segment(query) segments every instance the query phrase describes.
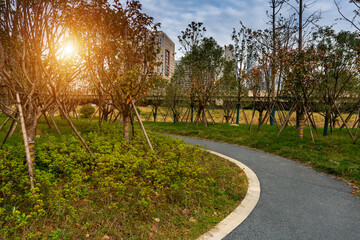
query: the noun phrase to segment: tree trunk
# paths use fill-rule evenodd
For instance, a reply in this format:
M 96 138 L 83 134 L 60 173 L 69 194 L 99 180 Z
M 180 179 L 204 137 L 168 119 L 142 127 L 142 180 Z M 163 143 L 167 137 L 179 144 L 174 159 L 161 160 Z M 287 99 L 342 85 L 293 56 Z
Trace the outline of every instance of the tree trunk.
M 205 107 L 202 111 L 202 122 L 205 127 L 207 127 L 206 111 L 205 113 L 206 110 Z
M 230 116 L 229 115 L 225 115 L 224 117 L 225 119 L 225 121 L 228 125 L 230 118 Z
M 130 112 L 128 111 L 123 111 L 123 131 L 124 137 L 127 143 L 128 145 L 129 143 L 129 129 L 130 115 L 129 117 Z
M 303 115 L 299 115 L 298 121 L 299 121 L 298 133 L 300 138 L 302 139 L 303 138 L 304 122 L 304 115 L 302 114 Z
M 332 121 L 333 116 L 330 116 L 329 122 L 330 128 L 330 133 L 333 134 L 333 130 Z
M 189 109 L 186 109 L 186 110 L 183 116 L 180 121 L 183 122 L 185 119 L 185 122 L 188 122 Z
M 26 161 L 27 161 L 29 177 L 30 185 L 31 190 L 35 187 L 33 182 L 34 174 L 33 164 L 34 158 L 34 154 L 33 150 L 34 146 L 34 134 L 31 133 L 36 131 L 33 129 L 26 129 L 24 117 L 20 100 L 20 97 L 18 93 L 16 94 L 17 106 L 19 113 L 20 119 L 24 144 L 26 156 Z M 28 136 L 27 132 L 28 133 L 30 134 Z
M 271 113 L 270 121 L 270 125 L 273 126 L 275 125 L 275 121 L 273 120 L 275 120 L 276 108 L 275 106 L 274 106 Z
M 240 108 L 240 104 L 237 104 L 236 117 L 236 124 L 239 124 L 239 120 Z
M 195 107 L 191 106 L 191 122 L 193 122 L 193 114 L 194 108 Z
M 329 122 L 331 115 L 330 117 L 330 112 L 328 111 L 327 110 L 325 118 L 324 129 L 323 136 L 328 136 L 329 134 Z
M 257 132 L 258 131 L 259 132 L 261 128 L 262 122 L 262 120 L 263 110 L 259 110 L 258 126 Z
M 158 109 L 159 108 L 155 106 L 154 108 L 153 117 L 154 122 L 156 122 L 157 115 Z
M 303 138 L 304 120 L 305 119 L 303 108 L 298 108 L 296 112 L 296 117 L 298 132 L 300 138 Z
M 302 116 L 301 118 L 302 113 L 301 115 L 301 110 L 297 109 L 296 112 L 296 127 L 298 130 L 300 123 L 300 119 L 304 117 Z

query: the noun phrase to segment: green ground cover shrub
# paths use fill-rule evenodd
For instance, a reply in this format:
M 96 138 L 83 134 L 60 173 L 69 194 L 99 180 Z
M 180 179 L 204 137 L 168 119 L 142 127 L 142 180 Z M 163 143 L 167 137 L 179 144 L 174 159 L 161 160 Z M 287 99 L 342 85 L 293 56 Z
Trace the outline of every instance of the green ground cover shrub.
M 229 162 L 214 156 L 197 147 L 186 145 L 182 141 L 158 134 L 152 133 L 150 137 L 155 151 L 150 152 L 141 132 L 137 132 L 130 145 L 125 144 L 119 126 L 107 124 L 103 125 L 103 134 L 98 134 L 96 125 L 86 125 L 84 120 L 74 121 L 95 155 L 90 156 L 67 127 L 61 127 L 63 135 L 45 134 L 55 130 L 48 129 L 44 124 L 40 124 L 42 135 L 37 139 L 35 165 L 35 190 L 30 191 L 23 147 L 19 132 L 15 137 L 17 141 L 10 141 L 0 152 L 0 239 L 100 239 L 107 236 L 111 239 L 193 239 L 213 226 L 237 206 L 246 193 L 247 185 L 246 178 L 241 170 Z M 1 130 L 0 137 L 4 136 L 5 130 Z
M 95 110 L 95 108 L 93 106 L 89 105 L 83 105 L 80 109 L 81 116 L 85 118 L 89 118 L 94 114 Z

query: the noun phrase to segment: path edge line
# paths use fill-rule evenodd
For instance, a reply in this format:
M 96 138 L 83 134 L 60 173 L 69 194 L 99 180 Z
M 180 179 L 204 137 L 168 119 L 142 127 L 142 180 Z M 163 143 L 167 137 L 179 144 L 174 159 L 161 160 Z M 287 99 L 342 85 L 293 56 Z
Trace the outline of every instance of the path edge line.
M 261 191 L 260 187 L 260 183 L 258 178 L 254 172 L 247 166 L 239 161 L 227 156 L 211 150 L 205 150 L 211 153 L 225 159 L 236 164 L 240 168 L 244 171 L 248 179 L 248 189 L 245 197 L 239 206 L 224 219 L 211 229 L 207 232 L 200 236 L 197 240 L 221 240 L 243 222 L 249 215 L 253 210 L 257 204 L 259 200 Z

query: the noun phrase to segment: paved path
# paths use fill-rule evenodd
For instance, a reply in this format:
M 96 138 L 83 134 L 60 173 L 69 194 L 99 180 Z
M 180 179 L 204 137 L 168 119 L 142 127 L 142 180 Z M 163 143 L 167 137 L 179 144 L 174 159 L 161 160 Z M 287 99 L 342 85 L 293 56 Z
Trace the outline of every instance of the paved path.
M 262 240 L 281 239 L 288 239 L 341 240 L 360 240 L 360 200 L 351 194 L 351 188 L 345 183 L 323 174 L 297 162 L 270 154 L 234 145 L 189 138 L 184 138 L 188 143 L 204 145 L 209 149 L 226 155 L 242 162 L 253 170 L 259 178 L 261 186 L 261 194 L 259 202 L 253 211 L 245 221 L 224 238 L 225 240 L 240 239 L 258 239 Z

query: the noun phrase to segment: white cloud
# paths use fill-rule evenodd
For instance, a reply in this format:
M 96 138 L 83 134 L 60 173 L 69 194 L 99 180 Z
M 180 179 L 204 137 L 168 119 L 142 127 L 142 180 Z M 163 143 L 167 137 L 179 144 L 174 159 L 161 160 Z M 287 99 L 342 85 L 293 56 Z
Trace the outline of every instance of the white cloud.
M 266 10 L 270 10 L 269 4 L 269 0 L 140 0 L 143 5 L 143 10 L 149 15 L 154 17 L 155 21 L 161 23 L 161 30 L 165 32 L 176 43 L 176 51 L 180 47 L 177 38 L 191 21 L 202 21 L 207 29 L 206 36 L 215 38 L 220 45 L 231 44 L 231 34 L 234 28 L 239 29 L 240 25 L 239 22 L 240 20 L 248 27 L 255 29 L 261 29 L 265 28 L 267 19 L 266 14 Z M 318 23 L 321 25 L 330 25 L 335 23 L 335 19 L 340 17 L 333 0 L 320 0 L 308 11 L 314 11 L 320 8 L 323 12 L 323 19 Z M 347 0 L 336 0 L 341 3 L 342 9 L 347 16 L 353 16 L 353 11 Z M 343 21 L 336 21 L 335 30 L 354 30 L 354 28 L 350 28 L 350 24 Z M 284 12 L 285 17 L 290 13 Z M 178 52 L 177 57 L 181 56 Z M 289 0 L 294 2 L 296 0 Z

